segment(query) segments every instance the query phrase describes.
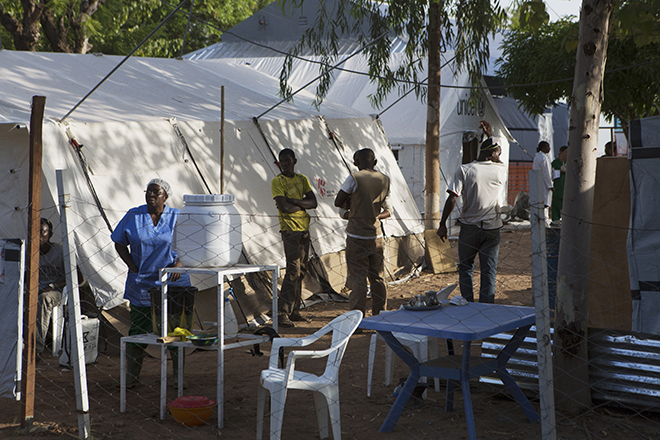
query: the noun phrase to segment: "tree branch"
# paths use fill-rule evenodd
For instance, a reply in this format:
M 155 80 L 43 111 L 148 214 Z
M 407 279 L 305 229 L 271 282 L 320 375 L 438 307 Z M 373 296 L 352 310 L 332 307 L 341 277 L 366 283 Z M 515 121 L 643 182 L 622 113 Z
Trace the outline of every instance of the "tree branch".
M 50 44 L 53 51 L 55 52 L 72 53 L 73 51 L 67 41 L 67 30 L 64 24 L 64 16 L 56 18 L 53 11 L 49 9 L 44 11 L 41 17 L 41 23 L 44 33 Z
M 9 33 L 13 35 L 21 32 L 22 28 L 20 22 L 14 17 L 10 14 L 5 12 L 1 3 L 0 6 L 0 23 Z

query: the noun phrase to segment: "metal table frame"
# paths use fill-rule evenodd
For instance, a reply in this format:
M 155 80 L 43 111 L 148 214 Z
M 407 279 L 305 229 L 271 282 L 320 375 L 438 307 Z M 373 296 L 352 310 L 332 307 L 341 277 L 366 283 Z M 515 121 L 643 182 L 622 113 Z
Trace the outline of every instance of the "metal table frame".
M 272 308 L 273 330 L 278 331 L 277 311 L 278 307 L 277 288 L 278 284 L 279 266 L 275 265 L 237 265 L 229 267 L 205 268 L 173 267 L 160 269 L 160 277 L 162 284 L 162 290 L 161 337 L 167 336 L 167 277 L 169 273 L 183 273 L 203 275 L 215 275 L 218 288 L 218 335 L 224 335 L 224 317 L 225 297 L 224 278 L 230 276 L 241 276 L 251 273 L 272 271 Z M 167 397 L 167 362 L 166 349 L 169 345 L 177 347 L 180 353 L 179 364 L 178 396 L 183 396 L 183 357 L 180 352 L 184 347 L 200 348 L 189 342 L 160 343 L 156 340 L 160 337 L 152 333 L 141 335 L 121 337 L 120 384 L 120 412 L 124 413 L 126 409 L 126 343 L 138 343 L 161 346 L 160 419 L 164 420 Z M 238 333 L 234 335 L 226 335 L 218 340 L 217 345 L 202 348 L 218 351 L 217 371 L 217 396 L 218 428 L 222 429 L 224 414 L 223 408 L 224 396 L 224 351 L 229 349 L 252 345 L 269 341 L 269 337 Z M 225 340 L 240 339 L 240 341 L 229 343 Z
M 412 311 L 400 310 L 363 319 L 360 328 L 376 330 L 391 348 L 410 368 L 410 374 L 380 429 L 381 432 L 392 432 L 403 410 L 420 378 L 424 376 L 448 379 L 446 409 L 451 412 L 453 405 L 454 381 L 459 381 L 463 393 L 465 413 L 469 440 L 477 440 L 469 384 L 469 380 L 493 372 L 500 377 L 531 422 L 539 421 L 540 416 L 507 371 L 505 365 L 521 344 L 530 327 L 535 321 L 534 308 L 477 303 L 470 303 L 465 306 L 450 306 L 432 311 Z M 394 332 L 420 334 L 441 338 L 463 340 L 463 355 L 451 355 L 421 363 L 393 336 Z M 495 334 L 517 329 L 514 336 L 495 359 L 470 356 L 471 341 L 483 339 Z

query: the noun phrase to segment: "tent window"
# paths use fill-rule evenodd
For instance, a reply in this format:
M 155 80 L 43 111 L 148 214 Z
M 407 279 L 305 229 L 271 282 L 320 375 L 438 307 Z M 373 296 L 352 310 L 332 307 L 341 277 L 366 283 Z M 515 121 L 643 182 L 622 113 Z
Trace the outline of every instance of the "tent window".
M 403 149 L 403 146 L 399 145 L 392 145 L 390 146 L 393 154 L 398 164 L 399 160 L 399 151 Z

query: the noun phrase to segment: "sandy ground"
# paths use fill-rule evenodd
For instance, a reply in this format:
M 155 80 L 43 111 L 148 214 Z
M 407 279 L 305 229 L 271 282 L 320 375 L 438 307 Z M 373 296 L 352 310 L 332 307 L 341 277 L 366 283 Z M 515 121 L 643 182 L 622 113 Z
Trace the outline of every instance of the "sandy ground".
M 128 410 L 124 415 L 119 412 L 119 351 L 112 340 L 106 345 L 102 344 L 98 362 L 88 368 L 91 425 L 93 437 L 99 439 L 179 439 L 218 438 L 235 439 L 255 438 L 257 385 L 260 371 L 267 368 L 268 357 L 253 356 L 244 348 L 225 352 L 225 427 L 218 431 L 216 411 L 206 425 L 197 427 L 181 427 L 168 412 L 164 420 L 159 419 L 159 361 L 153 357 L 145 360 L 141 386 L 128 392 Z M 368 347 L 372 333 L 365 332 L 352 337 L 341 366 L 340 383 L 342 434 L 343 439 L 465 439 L 467 435 L 461 391 L 456 393 L 454 411 L 446 412 L 444 406 L 445 387 L 443 383 L 439 393 L 429 389 L 426 399 L 409 402 L 393 433 L 379 433 L 379 429 L 394 400 L 392 386 L 384 386 L 384 343 L 379 343 L 371 398 L 366 397 Z M 59 439 L 79 436 L 72 371 L 60 368 L 57 359 L 48 357 L 37 365 L 37 383 L 34 424 L 29 432 L 19 430 L 20 403 L 0 398 L 0 438 L 21 436 Z M 484 440 L 541 438 L 541 423 L 531 424 L 517 405 L 503 389 L 475 381 L 472 395 L 478 438 Z M 557 414 L 557 438 L 570 439 L 624 438 L 654 439 L 659 426 L 658 415 L 624 412 L 611 408 L 600 407 L 574 418 L 563 417 L 559 408 Z M 502 232 L 496 301 L 500 303 L 531 306 L 530 230 L 506 231 Z M 319 438 L 312 394 L 293 390 L 288 396 L 282 438 L 298 440 Z M 187 394 L 215 398 L 216 374 L 216 352 L 197 351 L 188 355 L 186 368 Z M 437 274 L 423 273 L 420 277 L 389 288 L 390 308 L 396 308 L 413 295 L 432 289 L 438 290 L 457 281 L 457 274 Z M 302 313 L 313 321 L 280 332 L 284 335 L 302 335 L 311 333 L 348 309 L 346 303 L 317 304 Z M 404 364 L 396 358 L 394 378 L 396 382 L 409 374 Z M 311 360 L 304 366 L 313 370 L 322 368 L 324 364 Z M 539 409 L 538 399 L 530 393 L 532 404 Z M 168 398 L 175 399 L 176 391 L 169 387 Z M 440 353 L 444 352 L 444 341 L 439 341 Z M 269 343 L 260 348 L 268 355 Z

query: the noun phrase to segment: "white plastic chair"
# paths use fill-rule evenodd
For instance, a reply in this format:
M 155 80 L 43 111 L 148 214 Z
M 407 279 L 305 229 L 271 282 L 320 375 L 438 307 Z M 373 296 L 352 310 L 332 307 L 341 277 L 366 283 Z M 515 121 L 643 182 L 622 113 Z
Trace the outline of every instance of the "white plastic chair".
M 62 292 L 62 299 L 59 305 L 54 307 L 51 314 L 52 338 L 52 356 L 59 356 L 59 353 L 62 347 L 62 342 L 64 335 L 64 314 L 67 303 L 68 295 L 68 290 L 65 285 Z
M 362 318 L 362 312 L 353 310 L 338 317 L 310 336 L 299 338 L 275 338 L 272 343 L 268 370 L 261 371 L 257 411 L 257 440 L 262 440 L 262 435 L 266 395 L 266 391 L 270 391 L 270 440 L 280 440 L 287 389 L 295 389 L 313 391 L 321 440 L 329 437 L 328 414 L 330 418 L 334 440 L 341 440 L 341 432 L 338 381 L 340 364 L 350 337 L 356 330 Z M 281 347 L 304 347 L 310 345 L 329 332 L 333 332 L 330 348 L 323 350 L 293 350 L 288 354 L 286 369 L 278 368 L 278 354 Z M 296 360 L 303 358 L 323 358 L 328 357 L 324 373 L 320 376 L 295 369 Z
M 432 360 L 438 357 L 437 341 L 433 338 L 422 335 L 395 332 L 393 335 L 403 346 L 410 348 L 416 358 L 422 362 L 427 362 L 429 350 Z M 369 349 L 367 397 L 371 397 L 374 364 L 377 344 L 377 341 L 383 341 L 383 337 L 376 333 L 371 336 Z M 385 343 L 385 386 L 390 386 L 393 380 L 393 372 L 394 357 L 391 348 Z M 439 378 L 434 379 L 436 392 L 439 392 L 440 388 Z M 426 382 L 425 376 L 421 381 Z M 429 345 L 429 338 L 431 342 Z

